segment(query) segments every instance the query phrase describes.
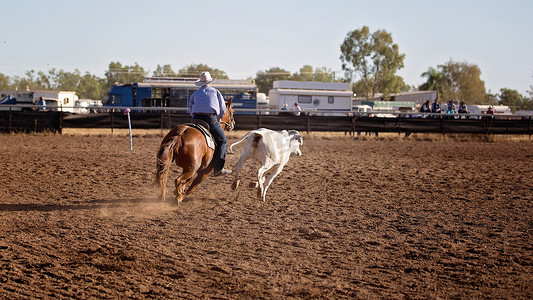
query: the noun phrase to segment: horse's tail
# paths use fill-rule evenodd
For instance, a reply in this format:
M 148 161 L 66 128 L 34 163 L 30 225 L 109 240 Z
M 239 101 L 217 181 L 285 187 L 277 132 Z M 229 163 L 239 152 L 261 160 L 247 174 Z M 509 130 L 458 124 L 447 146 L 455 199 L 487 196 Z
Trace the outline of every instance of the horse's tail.
M 180 146 L 181 142 L 181 135 L 178 134 L 172 137 L 172 138 L 161 144 L 160 148 L 157 154 L 157 161 L 156 176 L 155 180 L 154 185 L 157 185 L 161 193 L 161 199 L 164 200 L 166 192 L 166 184 L 171 165 L 173 161 L 174 155 L 174 149 Z

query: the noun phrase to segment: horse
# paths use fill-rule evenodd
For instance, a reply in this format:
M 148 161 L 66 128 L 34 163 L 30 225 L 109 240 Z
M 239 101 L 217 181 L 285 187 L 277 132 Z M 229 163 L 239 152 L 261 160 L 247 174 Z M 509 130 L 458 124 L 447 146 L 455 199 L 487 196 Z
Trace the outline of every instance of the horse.
M 203 181 L 214 168 L 212 159 L 215 151 L 209 147 L 203 134 L 200 130 L 185 124 L 181 124 L 174 127 L 163 139 L 157 154 L 157 164 L 155 184 L 159 187 L 161 201 L 165 201 L 166 189 L 166 183 L 172 162 L 175 161 L 176 165 L 182 168 L 184 172 L 175 180 L 175 194 L 178 203 L 195 190 L 199 184 Z M 231 106 L 232 102 L 232 98 L 226 102 L 226 113 L 219 122 L 225 131 L 230 131 L 234 129 L 235 123 L 233 115 L 234 112 Z

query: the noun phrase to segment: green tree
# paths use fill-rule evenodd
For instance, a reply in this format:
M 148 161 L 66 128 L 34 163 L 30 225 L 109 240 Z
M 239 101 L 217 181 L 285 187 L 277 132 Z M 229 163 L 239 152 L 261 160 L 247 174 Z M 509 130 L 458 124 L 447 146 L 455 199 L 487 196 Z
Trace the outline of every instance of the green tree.
M 180 77 L 186 77 L 199 78 L 202 72 L 206 71 L 210 72 L 210 73 L 213 78 L 224 79 L 228 79 L 228 78 L 227 74 L 223 71 L 216 68 L 212 68 L 206 65 L 202 64 L 191 64 L 179 70 L 177 76 Z
M 421 78 L 422 77 L 426 78 L 426 82 L 419 86 L 419 90 L 432 91 L 436 91 L 437 93 L 437 98 L 441 98 L 443 91 L 444 79 L 444 75 L 442 71 L 438 69 L 431 67 L 427 69 L 427 71 L 421 74 Z
M 477 65 L 464 62 L 455 62 L 451 60 L 440 66 L 438 66 L 441 70 L 444 76 L 443 83 L 443 91 L 442 96 L 445 100 L 452 99 L 464 101 L 469 104 L 484 104 L 486 97 L 485 83 L 480 79 L 481 71 Z
M 43 79 L 42 78 L 37 81 L 35 79 L 35 71 L 33 70 L 29 70 L 25 72 L 25 77 L 22 77 L 16 76 L 13 78 L 13 82 L 11 86 L 12 89 L 16 89 L 21 90 L 28 89 L 32 90 L 33 89 L 47 89 L 48 87 L 43 85 L 42 81 Z
M 392 37 L 390 33 L 384 30 L 378 30 L 371 34 L 368 26 L 363 26 L 361 29 L 350 31 L 341 45 L 341 55 L 342 67 L 345 72 L 346 79 L 353 82 L 356 76 L 360 77 L 363 88 L 362 94 L 367 97 L 372 97 L 381 90 L 388 91 L 395 89 L 390 87 L 386 84 L 393 82 L 392 77 L 399 69 L 403 68 L 403 61 L 406 55 L 399 53 L 399 46 L 393 43 Z
M 80 78 L 78 85 L 75 91 L 78 95 L 80 99 L 87 99 L 104 100 L 107 91 L 106 86 L 106 82 L 104 79 L 96 77 L 95 75 L 91 75 L 88 71 L 86 74 Z
M 493 94 L 489 89 L 489 93 L 488 91 L 485 96 L 485 101 L 482 103 L 492 105 L 497 105 L 498 103 L 498 96 L 497 94 Z
M 522 95 L 516 90 L 504 88 L 500 88 L 499 104 L 501 105 L 505 105 L 510 107 L 513 113 L 517 110 L 524 110 L 524 104 L 525 104 L 523 95 Z
M 142 82 L 147 73 L 137 62 L 132 66 L 123 65 L 119 62 L 110 62 L 108 70 L 105 74 L 107 82 L 106 83 L 106 89 L 110 88 L 113 84 L 118 83 L 131 83 Z
M 10 80 L 9 76 L 3 75 L 5 74 L 0 73 L 0 90 L 3 90 L 10 89 Z
M 55 71 L 57 70 L 53 69 L 49 71 L 49 83 L 50 89 L 54 89 L 68 91 L 75 91 L 78 87 L 81 78 L 80 71 L 76 68 L 74 72 L 67 72 L 63 70 Z
M 530 97 L 524 97 L 524 102 L 523 109 L 526 110 L 533 110 L 533 85 L 530 85 L 529 90 L 526 91 L 529 96 Z
M 153 76 L 156 77 L 175 77 L 176 75 L 176 74 L 172 69 L 170 65 L 168 64 L 161 66 L 158 64 L 155 71 L 153 72 Z
M 290 80 L 301 81 L 314 81 L 327 82 L 331 82 L 335 81 L 335 76 L 334 72 L 329 69 L 325 67 L 313 69 L 312 65 L 304 65 L 299 71 L 298 73 L 294 73 L 290 78 Z
M 255 82 L 258 88 L 258 92 L 265 93 L 267 94 L 273 86 L 273 82 L 277 80 L 288 80 L 292 78 L 290 72 L 285 70 L 278 67 L 273 67 L 269 69 L 264 71 L 258 71 L 256 74 Z

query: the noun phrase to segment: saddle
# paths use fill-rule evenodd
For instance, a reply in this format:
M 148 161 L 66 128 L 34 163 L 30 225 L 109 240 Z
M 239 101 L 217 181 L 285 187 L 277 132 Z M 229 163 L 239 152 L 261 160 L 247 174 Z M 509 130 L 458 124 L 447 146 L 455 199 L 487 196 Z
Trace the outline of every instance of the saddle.
M 214 139 L 212 135 L 209 131 L 210 127 L 208 123 L 202 120 L 194 119 L 189 123 L 185 123 L 184 125 L 186 125 L 190 127 L 192 127 L 200 131 L 204 136 L 206 140 L 207 146 L 212 149 L 215 150 L 215 143 Z

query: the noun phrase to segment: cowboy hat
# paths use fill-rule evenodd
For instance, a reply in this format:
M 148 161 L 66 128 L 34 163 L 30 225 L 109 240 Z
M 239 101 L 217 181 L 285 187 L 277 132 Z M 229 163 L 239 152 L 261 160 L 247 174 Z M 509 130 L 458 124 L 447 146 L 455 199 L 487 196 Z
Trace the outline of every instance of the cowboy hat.
M 216 80 L 216 78 L 212 78 L 210 73 L 207 70 L 200 75 L 200 79 L 195 82 L 195 85 L 198 86 L 204 86 L 211 83 Z

